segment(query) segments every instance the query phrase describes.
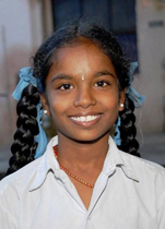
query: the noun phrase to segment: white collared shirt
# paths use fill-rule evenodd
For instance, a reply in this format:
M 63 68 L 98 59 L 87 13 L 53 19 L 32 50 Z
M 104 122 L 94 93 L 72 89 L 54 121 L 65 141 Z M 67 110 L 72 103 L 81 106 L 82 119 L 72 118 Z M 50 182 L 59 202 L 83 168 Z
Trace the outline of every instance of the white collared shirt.
M 98 178 L 95 184 L 89 208 L 86 209 L 74 185 L 64 171 L 59 168 L 59 164 L 54 156 L 53 150 L 53 146 L 58 144 L 58 138 L 54 137 L 50 142 L 44 155 L 15 173 L 7 177 L 0 182 L 0 229 L 81 229 L 165 229 L 165 170 L 160 166 L 130 155 L 118 150 L 112 138 L 109 138 L 109 149 L 104 164 L 103 169 Z

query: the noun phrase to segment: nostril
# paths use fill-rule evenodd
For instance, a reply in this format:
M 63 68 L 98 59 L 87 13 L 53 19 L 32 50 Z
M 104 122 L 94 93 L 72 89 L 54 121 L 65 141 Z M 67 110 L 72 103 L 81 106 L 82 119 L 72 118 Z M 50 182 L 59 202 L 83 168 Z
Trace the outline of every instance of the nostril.
M 84 108 L 88 108 L 90 106 L 94 106 L 96 103 L 96 99 L 91 94 L 87 93 L 83 94 L 82 94 L 77 98 L 76 98 L 74 102 L 74 106 L 79 106 Z

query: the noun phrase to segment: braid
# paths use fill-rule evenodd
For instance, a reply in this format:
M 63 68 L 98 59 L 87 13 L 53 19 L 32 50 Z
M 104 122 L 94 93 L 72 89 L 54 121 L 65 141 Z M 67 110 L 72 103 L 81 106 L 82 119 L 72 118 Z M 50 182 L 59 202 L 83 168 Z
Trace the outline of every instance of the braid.
M 133 103 L 131 99 L 126 94 L 125 106 L 124 110 L 119 113 L 119 115 L 121 119 L 121 126 L 119 127 L 120 131 L 121 139 L 121 144 L 118 148 L 133 155 L 140 157 L 140 156 L 139 152 L 138 154 L 139 144 L 135 138 L 136 134 L 135 120 L 134 109 L 135 108 Z
M 11 157 L 9 162 L 10 166 L 7 172 L 7 175 L 12 173 L 19 169 L 30 162 L 34 160 L 34 157 L 37 146 L 37 144 L 34 139 L 34 135 L 35 136 L 39 133 L 39 129 L 38 124 L 36 119 L 37 115 L 37 109 L 36 107 L 40 100 L 39 95 L 37 88 L 30 84 L 23 91 L 21 98 L 18 103 L 17 106 L 17 113 L 18 117 L 17 122 L 17 128 L 18 128 L 14 135 L 14 142 L 11 147 L 12 157 Z

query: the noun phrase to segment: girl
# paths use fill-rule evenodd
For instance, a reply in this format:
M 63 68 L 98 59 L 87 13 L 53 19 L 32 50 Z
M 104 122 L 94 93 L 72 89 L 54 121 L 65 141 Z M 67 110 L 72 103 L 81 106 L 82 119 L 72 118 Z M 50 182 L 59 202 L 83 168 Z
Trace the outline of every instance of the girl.
M 134 125 L 135 117 L 133 113 L 136 102 L 140 103 L 140 99 L 130 85 L 131 75 L 130 66 L 124 58 L 120 47 L 112 35 L 103 28 L 96 25 L 85 25 L 80 23 L 79 25 L 71 25 L 56 32 L 40 47 L 34 58 L 33 69 L 25 68 L 21 70 L 21 80 L 14 93 L 14 97 L 19 100 L 17 107 L 18 118 L 17 125 L 18 129 L 14 136 L 14 142 L 11 148 L 13 154 L 7 174 L 19 170 L 3 180 L 0 185 L 0 228 L 6 229 L 13 228 L 21 229 L 56 228 L 60 229 L 71 228 L 75 229 L 82 228 L 92 228 L 105 229 L 112 228 L 119 229 L 123 228 L 132 229 L 165 229 L 165 173 L 163 168 L 159 166 L 138 158 L 138 143 L 135 138 L 136 130 Z M 51 116 L 56 127 L 58 135 L 52 138 L 46 148 L 45 136 L 41 124 L 42 106 L 45 114 Z M 115 138 L 117 145 L 109 135 L 110 130 L 116 124 L 117 133 Z M 34 161 L 21 169 L 25 164 Z

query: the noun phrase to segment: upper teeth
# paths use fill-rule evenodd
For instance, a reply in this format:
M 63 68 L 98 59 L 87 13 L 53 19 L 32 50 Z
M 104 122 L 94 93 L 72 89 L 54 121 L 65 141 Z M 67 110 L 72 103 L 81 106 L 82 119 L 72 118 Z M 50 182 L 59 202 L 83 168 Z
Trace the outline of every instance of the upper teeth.
M 94 120 L 99 116 L 97 115 L 89 115 L 87 116 L 73 117 L 71 117 L 71 119 L 82 122 L 88 122 Z

